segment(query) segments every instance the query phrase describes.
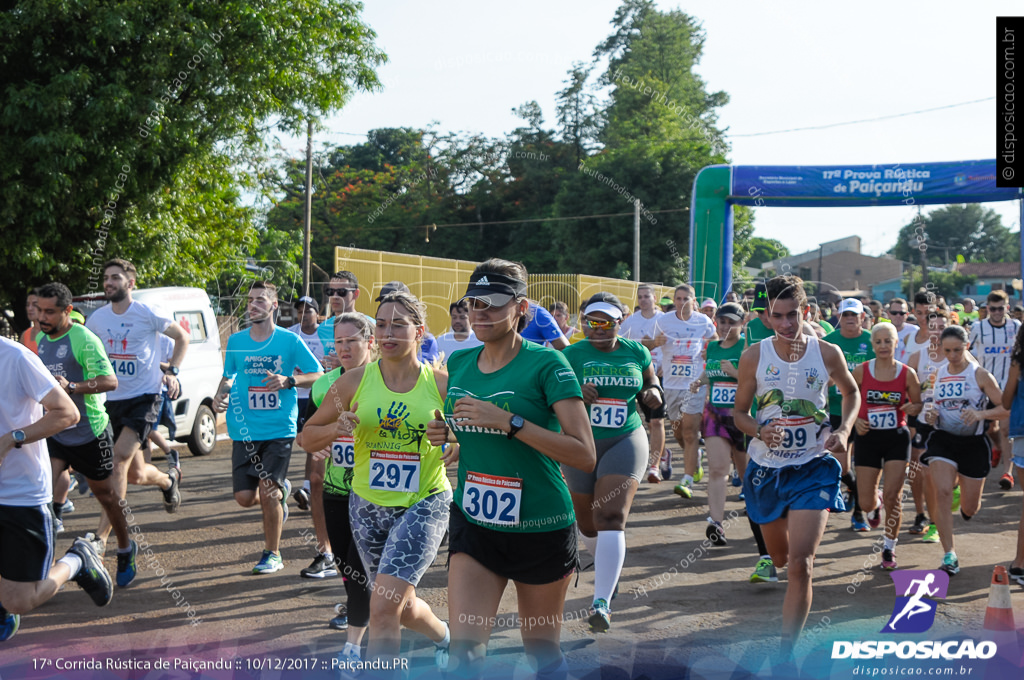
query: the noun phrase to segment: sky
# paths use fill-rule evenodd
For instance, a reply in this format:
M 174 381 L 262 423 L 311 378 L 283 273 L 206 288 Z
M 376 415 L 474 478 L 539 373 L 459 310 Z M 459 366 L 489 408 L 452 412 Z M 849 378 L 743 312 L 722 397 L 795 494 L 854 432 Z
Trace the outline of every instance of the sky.
M 697 69 L 710 91 L 726 91 L 731 101 L 720 109 L 720 123 L 732 148 L 727 159 L 734 165 L 814 165 L 911 163 L 995 158 L 996 16 L 1021 14 L 1022 3 L 1010 0 L 955 2 L 944 0 L 842 3 L 788 0 L 726 2 L 700 0 L 689 2 L 657 2 L 660 10 L 678 8 L 701 21 L 706 32 L 704 55 Z M 378 34 L 377 44 L 389 55 L 389 63 L 379 69 L 383 92 L 358 94 L 315 135 L 315 143 L 356 144 L 370 128 L 436 125 L 438 130 L 504 136 L 522 123 L 511 110 L 532 99 L 541 104 L 547 127 L 556 128 L 555 99 L 574 61 L 591 62 L 594 47 L 608 35 L 618 0 L 522 0 L 514 4 L 493 2 L 375 0 L 366 4 L 362 17 Z M 756 208 L 755 235 L 781 240 L 793 253 L 816 249 L 819 243 L 852 235 L 862 236 L 862 253 L 879 256 L 893 245 L 899 229 L 913 219 L 916 208 Z M 889 120 L 808 131 L 747 137 L 741 135 L 889 116 L 984 99 L 988 101 Z M 1017 202 L 988 203 L 1014 232 L 1020 228 Z M 285 148 L 303 150 L 305 140 L 286 140 Z

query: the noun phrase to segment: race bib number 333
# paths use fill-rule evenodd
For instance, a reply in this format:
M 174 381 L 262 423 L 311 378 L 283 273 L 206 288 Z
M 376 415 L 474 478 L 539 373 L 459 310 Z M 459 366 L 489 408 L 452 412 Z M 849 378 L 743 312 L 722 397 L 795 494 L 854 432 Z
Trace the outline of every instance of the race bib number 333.
M 468 471 L 464 482 L 463 511 L 470 518 L 478 522 L 510 526 L 519 524 L 522 499 L 522 479 L 490 475 Z

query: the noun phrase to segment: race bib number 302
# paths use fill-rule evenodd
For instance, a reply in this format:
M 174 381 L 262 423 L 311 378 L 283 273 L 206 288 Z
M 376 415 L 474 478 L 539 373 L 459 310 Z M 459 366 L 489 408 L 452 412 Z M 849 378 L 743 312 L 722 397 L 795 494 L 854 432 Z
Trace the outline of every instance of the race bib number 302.
M 591 423 L 594 427 L 611 428 L 620 428 L 624 426 L 628 417 L 628 408 L 625 400 L 606 398 L 598 398 L 590 407 L 590 417 Z
M 479 522 L 484 523 L 512 526 L 519 524 L 522 499 L 522 479 L 490 475 L 468 471 L 464 482 L 463 511 L 467 517 Z
M 420 457 L 418 453 L 408 453 L 388 451 L 371 451 L 369 471 L 369 485 L 371 489 L 407 493 L 417 493 L 420 488 Z

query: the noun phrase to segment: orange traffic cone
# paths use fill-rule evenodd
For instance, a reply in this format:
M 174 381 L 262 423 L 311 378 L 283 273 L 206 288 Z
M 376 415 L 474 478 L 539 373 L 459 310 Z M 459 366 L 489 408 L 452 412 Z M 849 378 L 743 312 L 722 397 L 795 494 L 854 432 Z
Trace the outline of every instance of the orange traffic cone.
M 992 631 L 1011 631 L 1015 630 L 1014 614 L 1012 608 L 1008 574 L 1006 568 L 998 564 L 994 569 L 990 589 L 990 593 L 984 623 L 984 629 Z

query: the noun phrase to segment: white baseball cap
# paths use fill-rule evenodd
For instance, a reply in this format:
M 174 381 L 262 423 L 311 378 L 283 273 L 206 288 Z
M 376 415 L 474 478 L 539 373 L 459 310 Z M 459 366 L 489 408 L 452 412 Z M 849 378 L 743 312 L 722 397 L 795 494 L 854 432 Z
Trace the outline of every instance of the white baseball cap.
M 845 312 L 854 312 L 859 315 L 863 313 L 864 311 L 862 303 L 858 299 L 852 298 L 847 298 L 840 303 L 837 314 L 840 316 Z

